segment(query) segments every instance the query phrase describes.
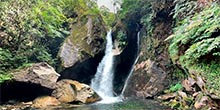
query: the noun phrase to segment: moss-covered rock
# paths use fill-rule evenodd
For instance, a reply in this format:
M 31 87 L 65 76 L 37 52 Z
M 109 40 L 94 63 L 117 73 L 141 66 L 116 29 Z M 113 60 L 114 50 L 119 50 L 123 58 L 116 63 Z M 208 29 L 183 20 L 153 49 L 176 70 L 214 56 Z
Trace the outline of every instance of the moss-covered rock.
M 97 15 L 85 15 L 80 18 L 78 18 L 77 22 L 72 25 L 72 29 L 71 34 L 65 41 L 60 49 L 59 57 L 60 57 L 62 62 L 62 66 L 66 68 L 69 67 L 73 66 L 76 62 L 81 62 L 91 57 L 93 57 L 100 52 L 104 50 L 105 39 L 104 39 L 107 30 L 101 16 Z

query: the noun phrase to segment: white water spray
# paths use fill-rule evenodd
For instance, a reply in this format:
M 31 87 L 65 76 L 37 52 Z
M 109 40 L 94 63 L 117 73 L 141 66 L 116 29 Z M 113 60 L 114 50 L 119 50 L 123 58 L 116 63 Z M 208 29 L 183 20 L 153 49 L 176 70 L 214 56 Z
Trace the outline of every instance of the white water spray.
M 137 50 L 138 48 L 136 55 L 137 53 L 137 56 L 134 63 L 133 63 L 129 74 L 125 82 L 123 89 L 121 93 L 121 97 L 124 97 L 124 93 L 127 86 L 129 80 L 133 72 L 134 68 L 134 66 L 137 62 L 139 58 L 138 52 L 139 54 L 139 50 L 140 46 L 139 48 L 140 38 L 140 32 L 138 32 L 137 39 Z
M 91 83 L 91 87 L 99 94 L 102 99 L 103 100 L 99 103 L 113 103 L 121 100 L 120 99 L 119 97 L 114 97 L 113 90 L 113 72 L 114 74 L 113 67 L 113 59 L 114 61 L 112 49 L 113 48 L 113 44 L 112 40 L 111 31 L 109 31 L 106 38 L 107 40 L 106 48 L 105 53 L 105 55 L 102 60 L 99 64 L 98 68 L 94 78 L 92 79 Z

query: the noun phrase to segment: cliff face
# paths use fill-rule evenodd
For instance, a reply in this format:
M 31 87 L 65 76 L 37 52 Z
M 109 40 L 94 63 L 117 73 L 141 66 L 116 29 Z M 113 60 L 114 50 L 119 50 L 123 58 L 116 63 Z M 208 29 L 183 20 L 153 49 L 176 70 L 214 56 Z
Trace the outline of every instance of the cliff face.
M 141 34 L 141 50 L 139 54 L 139 59 L 125 89 L 124 95 L 127 97 L 131 96 L 148 98 L 149 97 L 153 97 L 169 87 L 168 92 L 169 94 L 164 97 L 168 97 L 174 93 L 178 92 L 179 93 L 170 100 L 170 106 L 175 106 L 178 104 L 186 106 L 185 108 L 190 107 L 200 108 L 205 107 L 214 108 L 219 105 L 219 38 L 219 18 L 219 2 L 211 0 L 196 0 L 198 1 L 189 0 L 177 1 L 168 0 L 164 1 L 156 1 L 152 2 L 146 1 L 137 1 L 135 5 L 130 5 L 130 9 L 125 7 L 123 11 L 125 16 L 122 20 L 126 31 L 127 39 L 132 38 L 132 34 L 128 34 L 142 25 Z M 192 103 L 187 105 L 187 100 L 176 104 L 175 101 L 179 101 L 179 97 L 186 97 L 181 95 L 181 93 L 187 95 L 187 98 L 191 98 Z M 128 41 L 128 47 L 130 42 L 134 43 L 137 41 Z M 190 85 L 190 80 L 196 82 Z M 177 85 L 169 85 L 174 82 Z M 192 93 L 202 93 L 198 95 Z M 150 6 L 146 4 L 150 2 Z M 187 77 L 189 79 L 182 80 Z M 204 97 L 208 99 L 204 101 Z M 210 102 L 215 104 L 207 104 Z M 147 5 L 151 8 L 146 8 Z M 132 1 L 127 1 L 128 3 Z
M 141 9 L 137 9 L 138 14 L 135 12 L 126 17 L 128 19 L 136 19 L 132 21 L 125 20 L 123 24 L 130 24 L 126 26 L 128 43 L 136 44 L 136 40 L 132 39 L 132 37 L 138 37 L 133 35 L 140 31 L 140 45 L 139 58 L 137 63 L 134 68 L 134 71 L 129 80 L 124 94 L 127 97 L 131 96 L 144 97 L 152 97 L 161 92 L 168 86 L 170 78 L 169 74 L 174 71 L 168 52 L 168 48 L 169 42 L 164 41 L 172 32 L 172 17 L 170 14 L 173 7 L 173 1 L 159 2 L 157 1 L 158 4 L 154 5 L 153 2 L 151 6 L 153 10 L 147 9 L 149 8 Z M 151 15 L 144 12 L 148 11 L 149 12 L 156 10 L 150 24 L 143 24 L 143 20 L 145 16 L 149 16 Z M 128 56 L 121 54 L 125 60 L 126 58 L 130 59 L 131 58 L 127 55 Z M 148 30 L 148 26 L 152 26 L 152 31 Z M 124 50 L 125 53 L 127 46 Z M 133 30 L 137 30 L 136 32 Z M 147 5 L 147 3 L 144 4 Z M 123 76 L 126 77 L 126 75 Z

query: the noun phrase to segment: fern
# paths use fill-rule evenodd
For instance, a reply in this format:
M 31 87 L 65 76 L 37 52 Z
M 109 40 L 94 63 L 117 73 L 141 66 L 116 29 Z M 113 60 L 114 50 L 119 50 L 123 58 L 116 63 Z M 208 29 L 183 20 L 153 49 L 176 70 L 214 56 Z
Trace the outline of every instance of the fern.
M 214 4 L 209 7 L 208 7 L 199 13 L 196 13 L 195 15 L 185 18 L 178 27 L 175 28 L 174 32 L 175 33 L 168 38 L 172 39 L 171 43 L 169 47 L 169 51 L 171 58 L 174 63 L 179 64 L 184 68 L 195 71 L 192 73 L 195 74 L 199 74 L 203 76 L 206 80 L 207 81 L 206 88 L 207 89 L 209 93 L 214 93 L 220 96 L 220 94 L 217 94 L 220 89 L 220 82 L 219 84 L 220 78 L 220 7 L 218 4 Z

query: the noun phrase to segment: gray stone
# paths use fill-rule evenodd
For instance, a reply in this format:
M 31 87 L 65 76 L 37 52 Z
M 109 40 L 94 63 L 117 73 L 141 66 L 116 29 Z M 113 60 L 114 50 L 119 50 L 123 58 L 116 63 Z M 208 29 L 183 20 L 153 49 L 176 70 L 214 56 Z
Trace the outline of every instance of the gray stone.
M 60 75 L 55 71 L 53 67 L 52 67 L 46 63 L 42 62 L 42 63 L 33 64 L 32 66 L 24 68 L 14 72 L 12 72 L 13 78 L 15 81 L 22 82 L 38 84 L 44 87 L 46 87 L 52 89 L 54 88 L 57 80 Z

